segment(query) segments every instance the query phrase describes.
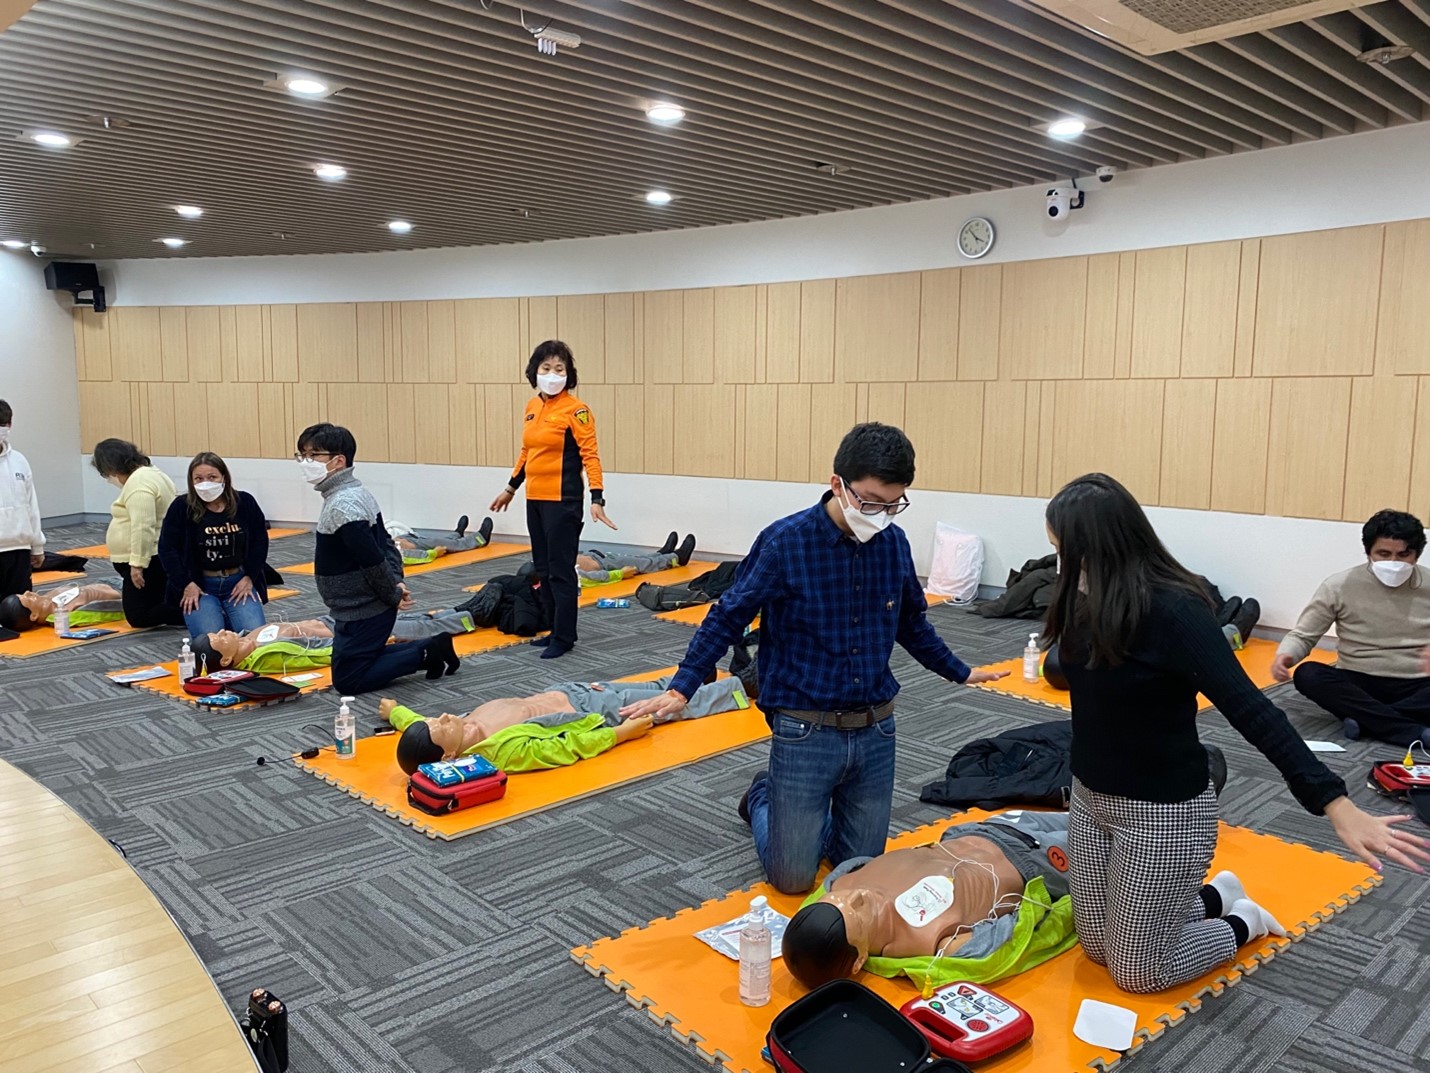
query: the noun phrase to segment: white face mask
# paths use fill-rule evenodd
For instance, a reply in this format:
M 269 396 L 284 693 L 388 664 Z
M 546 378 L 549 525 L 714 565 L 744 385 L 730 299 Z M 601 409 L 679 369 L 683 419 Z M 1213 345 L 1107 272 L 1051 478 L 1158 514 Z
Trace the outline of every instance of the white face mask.
M 11 426 L 0 426 L 0 448 L 4 448 L 8 443 L 10 439 L 11 430 Z
M 542 373 L 537 376 L 538 389 L 546 395 L 553 396 L 561 392 L 566 386 L 567 378 L 564 374 Z
M 841 509 L 855 539 L 861 543 L 867 543 L 884 530 L 894 519 L 892 515 L 885 511 L 874 515 L 866 515 L 860 512 L 858 503 L 851 504 L 841 499 Z M 852 492 L 845 483 L 845 492 Z
M 121 476 L 115 475 L 110 475 L 104 479 L 108 482 L 118 488 L 123 488 L 125 481 Z
M 298 464 L 303 476 L 304 480 L 311 484 L 320 483 L 328 474 L 327 463 L 314 459 L 299 459 Z
M 1373 561 L 1370 565 L 1375 576 L 1385 585 L 1392 588 L 1398 587 L 1406 582 L 1413 572 L 1414 564 L 1403 561 Z
M 196 482 L 193 487 L 195 493 L 204 503 L 211 503 L 223 494 L 225 487 L 223 482 Z

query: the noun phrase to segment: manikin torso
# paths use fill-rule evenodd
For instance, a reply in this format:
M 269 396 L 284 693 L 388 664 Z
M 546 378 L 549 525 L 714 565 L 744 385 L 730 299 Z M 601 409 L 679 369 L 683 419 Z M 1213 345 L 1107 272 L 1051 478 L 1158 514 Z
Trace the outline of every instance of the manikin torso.
M 835 881 L 830 890 L 840 902 L 851 892 L 862 889 L 871 895 L 858 911 L 870 914 L 865 933 L 872 936 L 869 955 L 904 958 L 951 952 L 968 939 L 973 925 L 989 917 L 997 902 L 999 916 L 1015 911 L 1026 882 L 995 843 L 980 836 L 966 836 L 927 846 L 889 852 Z M 952 905 L 946 902 L 947 885 L 937 880 L 952 879 Z M 903 896 L 904 912 L 895 905 Z M 847 918 L 853 910 L 840 905 Z

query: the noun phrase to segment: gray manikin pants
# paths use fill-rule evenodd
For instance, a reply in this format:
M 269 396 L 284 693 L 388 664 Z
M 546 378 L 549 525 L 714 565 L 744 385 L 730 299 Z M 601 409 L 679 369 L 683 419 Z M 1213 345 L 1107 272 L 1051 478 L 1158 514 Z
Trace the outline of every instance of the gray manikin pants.
M 672 554 L 625 552 L 615 552 L 596 549 L 582 552 L 592 557 L 602 564 L 602 570 L 597 572 L 585 571 L 578 571 L 581 577 L 588 580 L 606 581 L 608 571 L 623 570 L 634 567 L 639 574 L 653 573 L 669 569 L 677 563 L 676 557 Z
M 672 678 L 664 677 L 650 682 L 563 683 L 552 687 L 554 691 L 565 693 L 577 713 L 587 714 L 600 713 L 608 726 L 617 726 L 622 720 L 619 712 L 622 707 L 659 695 L 669 688 Z M 699 687 L 683 710 L 670 721 L 696 719 L 737 709 L 750 703 L 743 698 L 743 689 L 739 679 L 732 677 Z M 555 713 L 530 720 L 535 723 L 551 726 L 571 721 L 571 713 Z M 741 703 L 734 698 L 737 693 L 741 694 Z
M 476 532 L 470 532 L 464 536 L 458 537 L 454 531 L 424 530 L 413 530 L 404 537 L 419 550 L 427 551 L 437 547 L 443 547 L 452 552 L 472 550 L 478 547 L 480 538 Z
M 399 642 L 421 640 L 444 634 L 459 635 L 474 631 L 475 624 L 470 613 L 449 608 L 430 613 L 413 611 L 399 613 L 392 630 L 392 638 Z M 332 629 L 334 620 L 327 615 L 319 619 Z

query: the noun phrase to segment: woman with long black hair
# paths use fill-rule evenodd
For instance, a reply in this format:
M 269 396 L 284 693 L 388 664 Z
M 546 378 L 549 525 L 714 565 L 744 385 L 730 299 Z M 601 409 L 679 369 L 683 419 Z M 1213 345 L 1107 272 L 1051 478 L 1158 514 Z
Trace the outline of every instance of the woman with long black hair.
M 1072 703 L 1074 781 L 1070 805 L 1069 875 L 1077 935 L 1089 958 L 1107 966 L 1118 987 L 1135 993 L 1164 990 L 1233 960 L 1241 944 L 1283 930 L 1228 871 L 1206 880 L 1217 839 L 1216 797 L 1209 783 L 1208 758 L 1195 729 L 1199 692 L 1209 697 L 1231 724 L 1278 768 L 1304 809 L 1327 818 L 1346 848 L 1379 871 L 1382 857 L 1419 872 L 1428 841 L 1396 827 L 1408 816 L 1370 816 L 1349 800 L 1344 782 L 1317 760 L 1280 710 L 1247 678 L 1226 642 L 1200 581 L 1170 555 L 1134 497 L 1111 476 L 1091 474 L 1070 482 L 1050 502 L 1045 515 L 1049 536 L 1060 557 L 1058 581 L 1048 613 L 1044 641 L 1058 643 Z

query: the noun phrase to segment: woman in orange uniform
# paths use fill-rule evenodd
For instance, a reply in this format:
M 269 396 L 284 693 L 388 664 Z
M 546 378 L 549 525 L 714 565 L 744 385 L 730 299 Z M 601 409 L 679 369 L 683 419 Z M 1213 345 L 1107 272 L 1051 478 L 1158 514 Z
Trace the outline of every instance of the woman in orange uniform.
M 508 485 L 490 506 L 493 512 L 505 511 L 521 484 L 526 483 L 528 529 L 535 571 L 543 582 L 539 591 L 552 627 L 550 635 L 532 643 L 545 649 L 541 658 L 558 658 L 575 645 L 579 584 L 575 565 L 583 523 L 583 468 L 590 487 L 592 520 L 616 529 L 604 511 L 603 481 L 594 420 L 590 409 L 570 392 L 579 384 L 571 349 L 560 340 L 547 340 L 534 349 L 526 369 L 526 379 L 538 392 L 525 409 L 521 452 Z

